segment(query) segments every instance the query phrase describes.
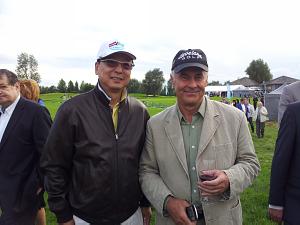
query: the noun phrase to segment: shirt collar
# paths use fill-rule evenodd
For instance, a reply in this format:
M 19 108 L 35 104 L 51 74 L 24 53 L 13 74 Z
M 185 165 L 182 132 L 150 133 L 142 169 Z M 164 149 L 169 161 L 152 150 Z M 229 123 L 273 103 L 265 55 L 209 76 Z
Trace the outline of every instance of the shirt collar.
M 111 101 L 111 97 L 107 94 L 103 88 L 101 87 L 100 82 L 98 82 L 98 86 L 97 84 L 99 90 L 103 93 L 108 100 Z M 125 87 L 122 92 L 121 98 L 120 102 L 121 102 L 126 99 L 127 95 L 127 91 Z
M 194 114 L 199 114 L 204 118 L 206 110 L 206 103 L 207 101 L 205 97 L 204 96 L 201 104 L 198 109 L 198 111 Z M 180 121 L 183 119 L 184 121 L 185 119 L 179 108 L 178 104 L 177 102 L 176 106 L 178 114 Z
M 12 104 L 11 104 L 6 108 L 5 109 L 5 113 L 12 114 L 12 113 L 14 110 L 20 98 L 20 93 Z M 2 108 L 1 106 L 1 110 L 2 112 Z

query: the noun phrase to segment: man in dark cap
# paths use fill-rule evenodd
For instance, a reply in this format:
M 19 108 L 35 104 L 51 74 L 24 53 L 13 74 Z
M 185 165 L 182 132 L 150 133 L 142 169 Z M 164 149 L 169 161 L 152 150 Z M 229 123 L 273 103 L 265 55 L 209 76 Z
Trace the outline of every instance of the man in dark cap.
M 171 79 L 176 92 L 177 104 L 154 116 L 148 122 L 145 146 L 141 156 L 139 173 L 142 190 L 157 211 L 156 225 L 165 225 L 183 224 L 188 225 L 196 224 L 227 225 L 242 225 L 242 210 L 239 198 L 241 192 L 250 185 L 259 172 L 260 168 L 244 113 L 234 107 L 218 102 L 212 101 L 205 97 L 205 88 L 208 82 L 208 66 L 206 56 L 202 50 L 198 49 L 180 50 L 176 55 L 172 64 Z
M 89 224 L 98 225 L 148 225 L 150 221 L 150 209 L 148 201 L 142 197 L 138 177 L 139 159 L 144 143 L 146 125 L 149 115 L 144 105 L 136 99 L 127 96 L 126 87 L 129 83 L 133 62 L 136 58 L 127 47 L 121 42 L 115 40 L 103 43 L 98 53 L 95 65 L 95 72 L 98 77 L 98 83 L 92 91 L 75 97 L 63 103 L 58 111 L 47 141 L 44 154 L 40 162 L 45 174 L 45 186 L 49 195 L 48 200 L 50 209 L 55 213 L 59 223 L 66 225 L 85 225 Z

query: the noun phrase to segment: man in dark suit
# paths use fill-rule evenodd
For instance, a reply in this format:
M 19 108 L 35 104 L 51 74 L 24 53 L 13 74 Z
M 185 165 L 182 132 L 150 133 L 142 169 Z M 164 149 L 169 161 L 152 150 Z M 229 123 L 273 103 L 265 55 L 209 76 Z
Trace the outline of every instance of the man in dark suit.
M 0 225 L 34 225 L 38 207 L 38 195 L 42 193 L 42 181 L 39 175 L 39 161 L 40 155 L 48 134 L 51 124 L 51 117 L 43 107 L 33 102 L 26 100 L 20 96 L 20 86 L 16 75 L 11 71 L 4 69 L 0 69 L 0 104 L 1 108 L 0 125 L 0 214 Z
M 279 222 L 284 221 L 284 224 L 293 225 L 300 225 L 300 218 L 299 214 L 300 210 L 300 176 L 299 174 L 300 168 L 300 114 L 300 102 L 289 104 L 283 116 L 279 130 L 272 166 L 270 185 L 269 208 L 269 215 L 272 220 Z

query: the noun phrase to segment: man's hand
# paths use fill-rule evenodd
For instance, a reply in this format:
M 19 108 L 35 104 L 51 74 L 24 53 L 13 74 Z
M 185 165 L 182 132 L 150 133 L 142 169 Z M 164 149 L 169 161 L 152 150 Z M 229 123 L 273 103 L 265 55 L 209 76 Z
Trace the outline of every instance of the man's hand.
M 283 209 L 277 209 L 269 208 L 268 210 L 269 218 L 273 221 L 277 222 L 277 223 L 281 224 L 283 217 Z
M 143 218 L 143 225 L 150 225 L 150 223 L 152 212 L 151 207 L 141 207 L 141 210 Z
M 73 219 L 69 221 L 64 223 L 59 223 L 59 225 L 75 225 L 75 223 L 74 219 Z
M 175 198 L 170 196 L 167 200 L 167 203 L 166 208 L 170 216 L 175 223 L 175 224 L 180 225 L 196 225 L 196 221 L 192 222 L 190 220 L 187 216 L 186 211 L 186 206 L 187 208 L 190 204 L 185 200 Z
M 220 170 L 208 170 L 206 171 L 202 171 L 202 174 L 210 176 L 215 177 L 215 179 L 208 181 L 199 181 L 198 183 L 198 187 L 201 191 L 201 195 L 205 196 L 209 196 L 218 195 L 224 193 L 229 187 L 229 180 L 225 172 L 224 172 Z

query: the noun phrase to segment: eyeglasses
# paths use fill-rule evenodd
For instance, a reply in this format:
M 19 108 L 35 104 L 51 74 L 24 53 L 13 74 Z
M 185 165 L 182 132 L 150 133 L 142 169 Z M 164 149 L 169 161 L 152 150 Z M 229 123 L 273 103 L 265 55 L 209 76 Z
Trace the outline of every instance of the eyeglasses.
M 119 66 L 119 64 L 121 65 L 122 69 L 127 70 L 132 70 L 133 66 L 134 68 L 134 63 L 128 62 L 124 62 L 113 59 L 102 59 L 104 60 L 99 59 L 98 62 L 104 62 L 108 67 L 115 68 Z

